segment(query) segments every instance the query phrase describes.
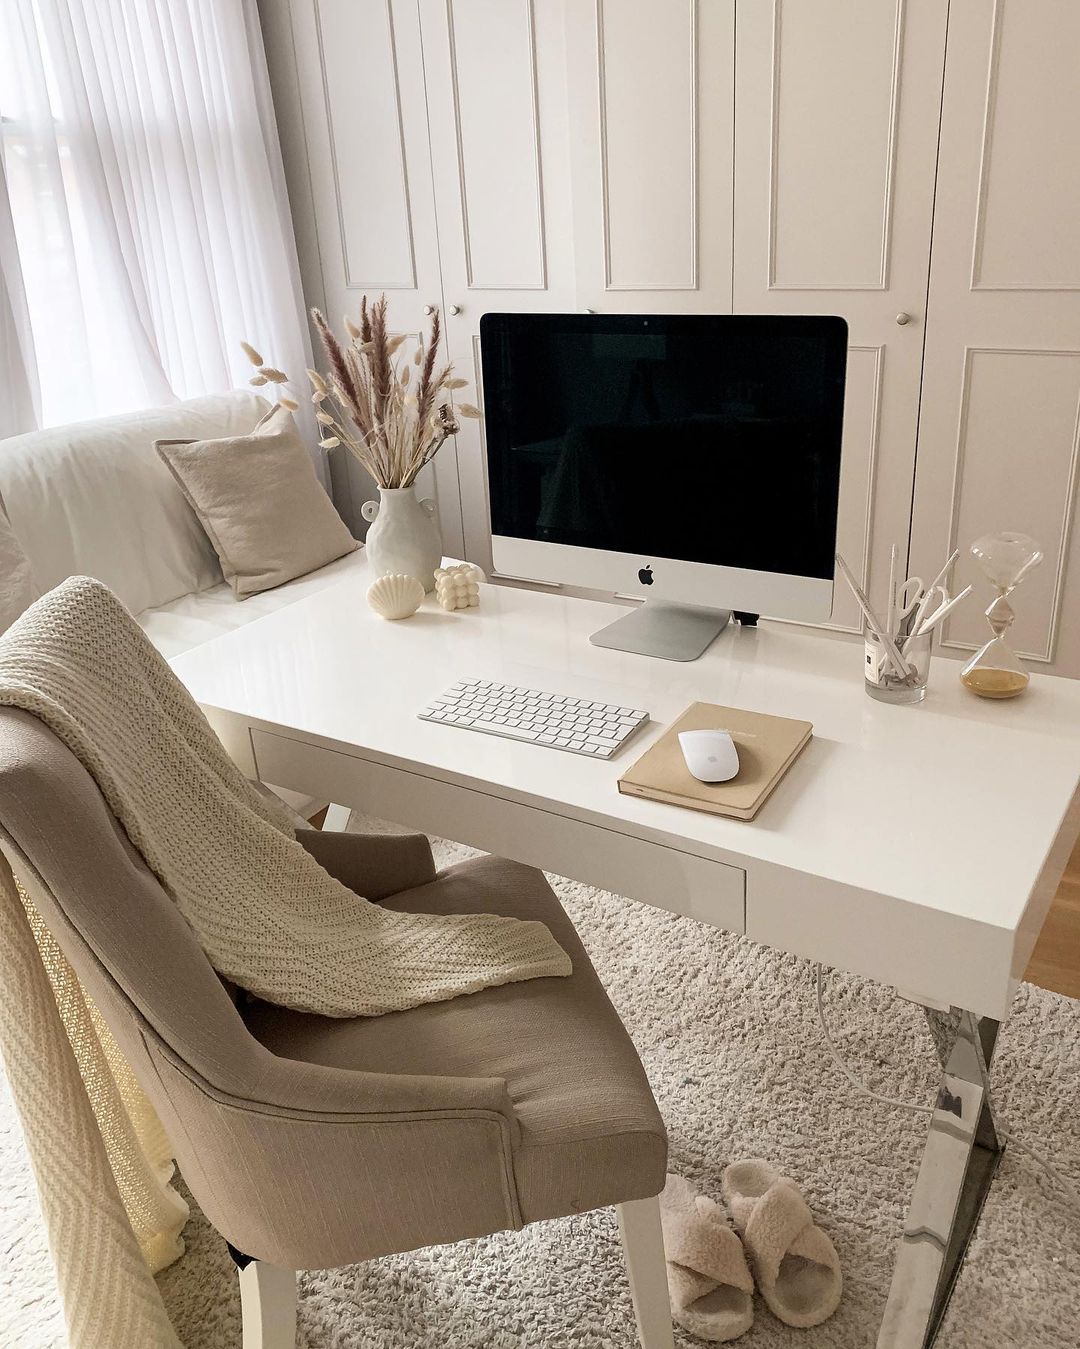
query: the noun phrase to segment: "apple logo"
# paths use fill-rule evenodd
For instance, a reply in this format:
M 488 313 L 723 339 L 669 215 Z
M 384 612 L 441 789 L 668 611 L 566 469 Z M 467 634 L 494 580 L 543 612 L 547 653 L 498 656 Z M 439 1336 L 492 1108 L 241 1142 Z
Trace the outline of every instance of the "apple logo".
M 641 584 L 648 586 L 653 585 L 653 575 L 651 566 L 642 567 L 638 572 L 638 579 Z

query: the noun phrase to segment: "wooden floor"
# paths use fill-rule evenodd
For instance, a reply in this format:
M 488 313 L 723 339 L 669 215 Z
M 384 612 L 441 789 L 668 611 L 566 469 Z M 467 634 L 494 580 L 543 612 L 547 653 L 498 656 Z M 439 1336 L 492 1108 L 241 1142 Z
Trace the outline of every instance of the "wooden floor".
M 1026 979 L 1048 989 L 1080 999 L 1080 844 L 1078 844 L 1070 860 L 1027 970 Z

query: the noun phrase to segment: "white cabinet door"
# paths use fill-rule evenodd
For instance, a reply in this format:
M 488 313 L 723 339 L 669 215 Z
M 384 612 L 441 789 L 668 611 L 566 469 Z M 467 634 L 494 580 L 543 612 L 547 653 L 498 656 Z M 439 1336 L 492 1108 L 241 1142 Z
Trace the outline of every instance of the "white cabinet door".
M 742 0 L 737 9 L 734 311 L 740 313 L 841 314 L 850 330 L 838 547 L 880 605 L 884 602 L 891 544 L 907 548 L 910 521 L 947 0 Z M 838 579 L 831 628 L 859 631 L 859 611 L 842 580 Z
M 486 312 L 563 311 L 574 308 L 574 264 L 571 219 L 563 0 L 420 0 L 433 173 L 445 306 L 443 312 L 449 348 L 457 373 L 471 381 L 460 397 L 484 406 L 480 378 L 480 317 Z M 467 557 L 490 568 L 490 531 L 481 422 L 464 420 L 456 443 Z
M 415 0 L 263 0 L 262 11 L 306 293 L 309 302 L 323 308 L 332 327 L 341 337 L 344 314 L 355 316 L 362 296 L 388 298 L 392 330 L 417 334 L 426 326 L 426 311 L 442 303 L 436 219 L 432 190 L 422 45 Z M 437 496 L 447 552 L 460 553 L 462 546 L 460 497 L 454 444 L 448 443 L 420 486 Z M 332 462 L 336 500 L 355 531 L 363 533 L 359 504 L 378 493 L 362 468 L 341 448 Z
M 573 0 L 568 13 L 567 52 L 571 123 L 578 308 L 604 313 L 673 312 L 731 312 L 734 0 Z
M 931 567 L 955 546 L 963 550 L 957 581 L 978 581 L 976 594 L 945 627 L 943 650 L 962 656 L 990 636 L 982 612 L 994 594 L 967 553 L 971 540 L 988 531 L 1017 528 L 1037 538 L 1047 559 L 1016 591 L 1015 647 L 1044 671 L 1080 676 L 1080 547 L 1074 525 L 1080 440 L 1080 6 L 1073 0 L 951 0 L 913 534 L 913 559 L 919 568 Z

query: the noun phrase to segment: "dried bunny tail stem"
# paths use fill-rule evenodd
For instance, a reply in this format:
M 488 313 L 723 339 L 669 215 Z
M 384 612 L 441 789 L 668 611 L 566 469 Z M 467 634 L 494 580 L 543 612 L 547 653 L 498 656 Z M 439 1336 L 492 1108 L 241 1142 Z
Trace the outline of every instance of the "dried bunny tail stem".
M 327 395 L 329 391 L 325 380 L 321 374 L 317 371 L 309 368 L 306 372 L 313 389 L 317 393 L 323 396 Z
M 441 433 L 424 446 L 420 453 L 415 457 L 403 482 L 402 486 L 411 486 L 421 471 L 433 458 L 447 438 L 447 434 Z
M 240 345 L 244 353 L 253 366 L 259 367 L 264 364 L 263 358 L 256 348 L 249 343 L 242 340 Z

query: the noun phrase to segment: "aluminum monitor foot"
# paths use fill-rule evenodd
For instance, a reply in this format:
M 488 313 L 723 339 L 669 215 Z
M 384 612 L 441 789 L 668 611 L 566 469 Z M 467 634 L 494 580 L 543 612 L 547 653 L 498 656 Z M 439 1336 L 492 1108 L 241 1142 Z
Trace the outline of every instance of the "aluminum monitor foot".
M 591 643 L 598 646 L 683 662 L 698 659 L 730 621 L 731 612 L 650 600 L 589 636 Z

